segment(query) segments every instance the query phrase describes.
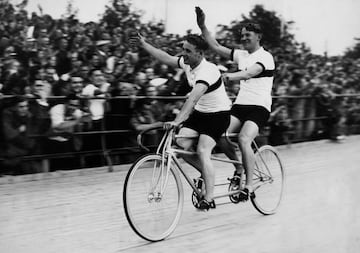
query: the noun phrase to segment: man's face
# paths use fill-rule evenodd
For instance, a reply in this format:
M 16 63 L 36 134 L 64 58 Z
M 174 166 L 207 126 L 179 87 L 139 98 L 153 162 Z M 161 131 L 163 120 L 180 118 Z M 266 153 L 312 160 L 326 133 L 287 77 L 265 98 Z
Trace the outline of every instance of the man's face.
M 100 59 L 97 55 L 93 55 L 91 60 L 93 65 L 96 66 L 98 66 L 100 63 Z
M 142 86 L 146 84 L 147 80 L 147 75 L 145 73 L 141 72 L 137 74 L 136 77 L 136 84 L 140 85 Z
M 93 70 L 92 76 L 93 84 L 96 85 L 100 85 L 102 82 L 104 78 L 103 73 L 99 70 L 95 70 L 94 72 Z
M 48 68 L 45 70 L 46 74 L 46 80 L 50 81 L 48 82 L 53 82 L 54 80 L 54 75 L 56 74 L 56 70 L 53 68 Z
M 138 92 L 137 91 L 134 85 L 133 85 L 129 83 L 124 83 L 120 82 L 119 84 L 118 82 L 118 88 L 121 92 L 121 95 L 125 96 L 126 95 L 134 95 Z
M 152 68 L 147 68 L 145 71 L 147 79 L 151 80 L 152 79 L 154 78 L 154 69 Z
M 20 67 L 20 63 L 18 61 L 14 61 L 11 66 L 12 68 L 13 69 L 17 71 L 18 71 Z
M 252 52 L 260 42 L 260 35 L 252 31 L 249 31 L 245 29 L 247 28 L 242 28 L 241 33 L 241 42 L 244 47 L 245 50 Z
M 82 66 L 80 71 L 82 76 L 85 77 L 87 76 L 89 72 L 89 68 L 86 66 Z
M 60 48 L 62 49 L 66 49 L 68 47 L 68 43 L 67 39 L 61 39 L 60 42 Z
M 50 57 L 49 61 L 49 65 L 54 66 L 56 66 L 57 62 L 56 64 L 56 57 L 52 56 L 53 57 Z
M 80 100 L 76 99 L 71 99 L 73 100 L 69 100 L 67 104 L 67 110 L 69 114 L 71 114 L 75 112 L 75 110 L 79 109 L 80 107 Z
M 81 92 L 83 88 L 83 82 L 82 78 L 78 77 L 72 77 L 71 80 L 71 88 L 74 93 L 81 93 Z
M 183 50 L 182 54 L 184 58 L 184 63 L 189 65 L 191 66 L 195 66 L 200 62 L 201 58 L 201 53 L 197 50 L 196 50 L 195 46 L 186 41 L 183 44 Z
M 35 80 L 33 87 L 33 93 L 37 95 L 40 95 L 40 97 L 47 96 L 50 94 L 50 84 L 45 80 Z
M 155 96 L 157 95 L 157 91 L 156 87 L 152 86 L 148 86 L 146 89 L 146 95 L 149 96 Z
M 36 80 L 34 84 L 34 92 L 35 94 L 39 94 L 40 92 L 44 90 L 44 84 L 42 80 Z
M 19 102 L 16 107 L 16 110 L 19 116 L 23 116 L 22 117 L 27 115 L 28 113 L 28 102 L 26 101 L 22 101 L 24 102 Z

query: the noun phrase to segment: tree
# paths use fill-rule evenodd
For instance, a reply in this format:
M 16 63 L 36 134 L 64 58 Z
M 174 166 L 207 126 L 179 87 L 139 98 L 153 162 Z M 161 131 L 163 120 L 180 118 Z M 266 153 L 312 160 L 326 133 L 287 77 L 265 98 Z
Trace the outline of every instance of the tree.
M 140 22 L 140 17 L 141 17 L 143 13 L 139 11 L 135 12 L 136 11 L 131 11 L 132 4 L 129 2 L 124 1 L 126 0 L 112 0 L 111 2 L 111 6 L 106 6 L 105 8 L 105 12 L 102 16 L 101 22 L 105 23 L 111 28 L 119 27 L 124 26 L 125 23 L 129 23 L 129 24 L 133 25 Z
M 66 8 L 65 14 L 62 15 L 62 18 L 67 19 L 72 19 L 76 17 L 78 13 L 79 9 L 74 6 L 73 0 L 68 0 Z
M 226 28 L 230 30 L 238 43 L 240 40 L 240 35 L 239 31 L 244 23 L 251 22 L 255 22 L 259 24 L 262 28 L 263 32 L 263 43 L 265 47 L 270 48 L 282 47 L 295 44 L 294 35 L 290 31 L 294 21 L 286 21 L 281 18 L 273 11 L 266 11 L 262 5 L 254 5 L 256 6 L 252 9 L 248 16 L 242 15 L 243 20 L 239 21 L 232 21 L 230 27 Z
M 344 55 L 345 58 L 355 59 L 359 59 L 360 57 L 360 38 L 355 38 L 356 44 L 351 48 L 347 49 Z

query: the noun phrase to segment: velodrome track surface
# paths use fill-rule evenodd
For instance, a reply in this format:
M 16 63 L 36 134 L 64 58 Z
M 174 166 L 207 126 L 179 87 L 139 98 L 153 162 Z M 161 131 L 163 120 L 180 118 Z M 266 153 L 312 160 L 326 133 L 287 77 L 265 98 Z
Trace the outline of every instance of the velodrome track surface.
M 116 172 L 108 173 L 105 168 L 100 168 L 12 177 L 0 177 L 0 253 L 75 253 L 156 252 L 230 252 L 309 253 L 314 252 L 355 253 L 360 252 L 360 135 L 349 136 L 343 143 L 336 143 L 324 140 L 278 147 L 286 172 L 286 186 L 284 198 L 279 210 L 275 215 L 263 216 L 254 209 L 250 202 L 235 204 L 218 205 L 216 209 L 206 212 L 195 211 L 190 200 L 191 188 L 184 184 L 185 196 L 184 211 L 178 227 L 170 237 L 158 243 L 150 243 L 138 237 L 130 228 L 124 214 L 122 200 L 122 189 L 128 165 L 114 167 Z M 233 173 L 232 165 L 222 165 L 217 170 L 216 183 L 223 182 Z M 223 198 L 219 202 L 227 203 L 229 199 Z

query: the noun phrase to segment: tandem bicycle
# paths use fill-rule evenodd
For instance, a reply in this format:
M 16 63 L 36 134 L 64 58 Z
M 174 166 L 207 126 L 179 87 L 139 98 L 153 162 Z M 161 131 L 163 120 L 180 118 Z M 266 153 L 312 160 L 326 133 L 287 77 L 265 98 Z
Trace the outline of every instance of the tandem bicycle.
M 202 190 L 194 179 L 183 168 L 177 154 L 195 154 L 195 152 L 186 151 L 175 145 L 177 138 L 196 138 L 196 136 L 181 136 L 177 134 L 175 129 L 165 130 L 160 142 L 155 152 L 146 154 L 135 161 L 127 173 L 124 184 L 123 195 L 123 204 L 128 222 L 131 227 L 137 235 L 146 240 L 153 242 L 160 241 L 168 237 L 175 229 L 180 219 L 183 210 L 184 200 L 184 193 L 183 184 L 180 175 L 181 174 L 192 189 L 192 203 L 195 208 L 202 195 Z M 252 144 L 255 154 L 255 165 L 253 177 L 253 187 L 256 198 L 249 198 L 256 210 L 265 215 L 274 214 L 279 206 L 282 198 L 284 187 L 285 178 L 284 169 L 278 153 L 274 147 L 267 145 L 259 147 L 255 141 Z M 229 180 L 227 192 L 215 195 L 213 199 L 228 197 L 232 203 L 236 203 L 240 202 L 238 196 L 244 188 L 234 185 L 229 177 Z M 212 155 L 212 160 L 229 163 L 236 163 L 241 164 L 241 162 Z M 232 145 L 237 145 L 230 139 L 238 135 L 226 133 L 222 138 L 226 138 Z M 142 137 L 144 131 L 137 136 L 138 143 L 142 148 Z M 241 178 L 240 186 L 245 184 L 243 176 Z M 147 130 L 146 132 L 160 129 L 159 127 Z

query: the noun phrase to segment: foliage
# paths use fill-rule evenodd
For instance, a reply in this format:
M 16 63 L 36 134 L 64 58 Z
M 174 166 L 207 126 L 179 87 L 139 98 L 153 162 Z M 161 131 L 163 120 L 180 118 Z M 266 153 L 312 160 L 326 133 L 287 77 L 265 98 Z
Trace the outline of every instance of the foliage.
M 78 13 L 79 9 L 74 6 L 73 0 L 68 0 L 66 8 L 65 14 L 62 15 L 62 18 L 67 19 L 72 19 L 76 17 Z
M 264 9 L 263 5 L 256 5 L 251 11 L 248 16 L 242 15 L 243 20 L 239 21 L 232 21 L 230 27 L 224 26 L 222 28 L 226 29 L 232 33 L 236 41 L 239 42 L 240 40 L 240 31 L 243 24 L 249 22 L 255 22 L 259 24 L 262 28 L 263 32 L 263 37 L 262 44 L 267 48 L 275 48 L 287 46 L 295 44 L 294 36 L 291 32 L 291 27 L 294 22 L 292 21 L 285 21 L 280 17 L 273 11 L 269 11 Z
M 105 12 L 102 17 L 101 22 L 105 23 L 107 24 L 109 28 L 114 28 L 124 26 L 124 24 L 129 23 L 129 25 L 139 24 L 140 22 L 140 18 L 142 14 L 141 12 L 132 11 L 131 9 L 132 5 L 130 2 L 123 0 L 112 0 L 111 2 L 111 6 L 106 6 L 105 8 Z
M 360 59 L 360 38 L 355 38 L 356 42 L 357 41 L 355 45 L 351 48 L 347 49 L 347 50 L 344 55 L 344 57 L 352 59 Z

